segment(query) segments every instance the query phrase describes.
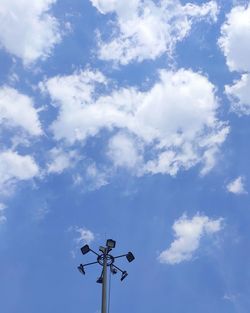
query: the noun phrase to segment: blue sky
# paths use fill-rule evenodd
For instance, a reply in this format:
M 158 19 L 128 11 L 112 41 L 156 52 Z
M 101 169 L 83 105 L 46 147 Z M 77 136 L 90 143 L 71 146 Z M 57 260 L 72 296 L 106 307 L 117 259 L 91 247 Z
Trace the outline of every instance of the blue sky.
M 249 160 L 250 70 L 250 5 L 249 1 L 110 0 L 37 0 L 33 3 L 27 0 L 1 0 L 0 5 L 0 218 L 0 277 L 1 313 L 100 312 L 101 286 L 95 283 L 101 268 L 88 268 L 85 278 L 76 270 L 79 264 L 93 260 L 90 255 L 81 256 L 80 247 L 87 243 L 97 250 L 109 237 L 117 240 L 116 255 L 132 250 L 137 260 L 130 264 L 120 260 L 119 265 L 128 271 L 129 276 L 121 283 L 118 275 L 112 277 L 110 312 L 137 312 L 152 313 L 205 312 L 247 313 L 250 309 L 250 272 L 249 268 L 250 254 Z

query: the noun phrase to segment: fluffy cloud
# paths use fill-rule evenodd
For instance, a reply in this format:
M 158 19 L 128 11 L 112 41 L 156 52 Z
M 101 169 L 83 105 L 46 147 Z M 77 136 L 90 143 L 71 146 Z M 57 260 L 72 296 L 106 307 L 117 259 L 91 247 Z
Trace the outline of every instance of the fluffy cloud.
M 227 65 L 231 71 L 243 72 L 242 77 L 231 86 L 226 86 L 225 91 L 232 103 L 232 110 L 239 114 L 250 114 L 250 81 L 249 77 L 250 69 L 250 61 L 249 57 L 250 53 L 250 5 L 246 6 L 237 6 L 231 10 L 227 17 L 226 21 L 221 28 L 221 36 L 218 42 L 226 58 Z
M 206 3 L 200 6 L 189 3 L 183 6 L 178 0 L 162 0 L 157 4 L 153 1 L 134 0 L 130 1 L 122 0 L 90 0 L 95 7 L 103 14 L 112 13 L 116 13 L 116 26 L 109 42 L 103 42 L 100 38 L 99 47 L 99 57 L 104 60 L 113 60 L 122 64 L 127 64 L 133 60 L 140 61 L 147 59 L 154 59 L 165 53 L 171 53 L 177 42 L 183 40 L 189 33 L 193 22 L 202 18 L 212 20 L 216 20 L 218 9 L 216 2 L 212 1 Z
M 231 182 L 227 185 L 227 190 L 232 193 L 237 194 L 235 195 L 245 194 L 247 193 L 245 189 L 244 182 L 243 176 L 242 178 L 241 176 L 237 178 Z
M 20 93 L 16 90 L 6 86 L 0 87 L 0 123 L 6 127 L 20 127 L 24 129 L 28 133 L 31 135 L 40 135 L 42 132 L 41 125 L 39 121 L 38 113 L 34 107 L 33 101 L 27 96 Z
M 243 6 L 235 6 L 227 16 L 227 20 L 223 25 L 221 29 L 221 36 L 218 42 L 226 58 L 227 65 L 231 71 L 250 71 L 250 61 L 249 57 L 250 53 L 250 44 L 249 46 L 250 38 L 250 6 L 245 7 Z
M 90 135 L 95 135 L 98 130 L 98 125 L 94 126 L 102 119 L 102 112 L 95 112 L 93 106 L 87 105 L 93 102 L 94 91 L 97 84 L 105 84 L 106 80 L 104 76 L 99 72 L 92 72 L 88 70 L 86 71 L 67 76 L 57 76 L 44 83 L 40 83 L 40 87 L 43 92 L 48 91 L 53 101 L 54 105 L 59 107 L 60 111 L 59 116 L 55 122 L 53 123 L 51 127 L 54 133 L 55 139 L 66 139 L 69 143 L 73 143 L 77 140 L 83 140 Z
M 59 42 L 61 37 L 57 20 L 53 16 L 48 13 L 52 5 L 57 0 L 38 0 L 34 1 L 24 0 L 1 0 L 0 7 L 0 45 L 8 52 L 22 59 L 25 65 L 32 63 L 40 58 L 45 59 L 50 53 L 55 44 Z
M 11 188 L 15 186 L 16 182 L 31 179 L 39 174 L 39 169 L 37 165 L 32 157 L 27 155 L 24 156 L 12 151 L 8 150 L 9 151 L 0 152 L 0 183 L 1 193 L 8 193 Z
M 175 240 L 171 243 L 170 248 L 162 252 L 158 258 L 161 263 L 171 264 L 172 265 L 187 261 L 192 259 L 194 253 L 199 247 L 202 236 L 214 234 L 222 229 L 222 219 L 210 219 L 209 217 L 197 214 L 192 219 L 188 219 L 186 215 L 183 216 L 175 222 L 173 226 L 173 230 L 175 235 Z
M 161 70 L 158 81 L 147 91 L 142 92 L 134 88 L 124 88 L 111 91 L 108 96 L 103 89 L 108 80 L 100 73 L 87 71 L 73 74 L 69 76 L 54 77 L 40 84 L 41 88 L 49 93 L 54 105 L 58 107 L 59 111 L 58 116 L 51 126 L 56 140 L 64 140 L 67 144 L 72 145 L 78 141 L 84 142 L 88 138 L 96 136 L 102 130 L 107 129 L 114 137 L 110 140 L 107 153 L 116 166 L 132 167 L 138 162 L 142 163 L 141 173 L 164 173 L 174 175 L 182 168 L 187 169 L 199 163 L 203 164 L 204 173 L 211 169 L 214 165 L 219 146 L 223 143 L 229 130 L 226 124 L 218 120 L 217 116 L 218 103 L 215 93 L 215 88 L 206 77 L 189 70 L 180 69 L 176 72 Z M 117 132 L 123 131 L 123 134 Z

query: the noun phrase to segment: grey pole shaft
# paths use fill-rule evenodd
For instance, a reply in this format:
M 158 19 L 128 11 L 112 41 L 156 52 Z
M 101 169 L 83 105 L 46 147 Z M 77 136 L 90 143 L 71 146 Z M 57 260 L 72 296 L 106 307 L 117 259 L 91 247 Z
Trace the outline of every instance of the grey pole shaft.
M 102 313 L 107 313 L 107 264 L 106 253 L 105 251 L 105 256 L 103 264 L 103 273 L 102 290 Z

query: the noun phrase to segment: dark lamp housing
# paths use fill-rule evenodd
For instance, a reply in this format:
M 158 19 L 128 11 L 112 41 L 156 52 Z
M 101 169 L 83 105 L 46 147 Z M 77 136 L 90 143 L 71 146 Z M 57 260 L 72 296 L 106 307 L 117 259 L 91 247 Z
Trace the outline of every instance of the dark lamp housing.
M 128 252 L 126 256 L 126 257 L 128 261 L 128 262 L 132 262 L 135 258 L 133 254 L 131 253 L 133 252 Z
M 111 249 L 115 248 L 116 243 L 117 242 L 111 239 L 108 239 L 106 243 L 106 246 Z
M 128 275 L 129 274 L 125 271 L 122 272 L 121 281 L 123 281 Z
M 81 249 L 82 254 L 84 255 L 90 251 L 90 249 L 88 245 L 86 245 L 88 244 L 84 245 Z
M 117 273 L 117 269 L 111 265 L 110 268 L 110 270 L 112 274 L 116 274 Z
M 101 275 L 97 280 L 96 282 L 102 284 L 103 283 L 103 279 Z
M 78 267 L 79 272 L 84 275 L 85 275 L 85 272 L 84 267 L 81 263 Z

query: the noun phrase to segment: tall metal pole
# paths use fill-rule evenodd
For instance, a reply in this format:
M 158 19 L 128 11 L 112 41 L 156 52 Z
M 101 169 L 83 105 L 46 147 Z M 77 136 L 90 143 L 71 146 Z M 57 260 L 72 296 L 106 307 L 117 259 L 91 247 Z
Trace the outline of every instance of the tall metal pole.
M 107 313 L 107 256 L 106 258 L 107 253 L 107 249 L 106 247 L 104 255 L 103 270 L 102 288 L 102 313 Z

